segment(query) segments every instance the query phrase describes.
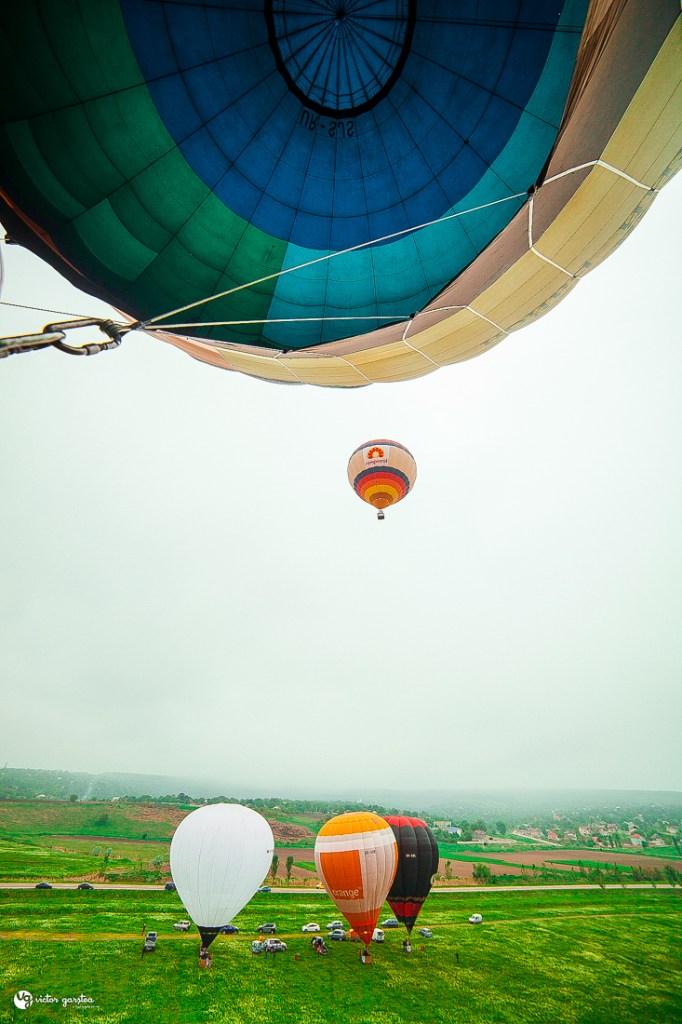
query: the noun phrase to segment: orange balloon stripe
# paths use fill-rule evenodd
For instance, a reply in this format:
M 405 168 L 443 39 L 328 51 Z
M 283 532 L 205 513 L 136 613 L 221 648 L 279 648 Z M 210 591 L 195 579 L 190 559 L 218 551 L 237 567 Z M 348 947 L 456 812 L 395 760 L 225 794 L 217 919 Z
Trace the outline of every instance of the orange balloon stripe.
M 354 480 L 354 488 L 361 499 L 372 504 L 372 497 L 380 493 L 390 496 L 389 504 L 399 501 L 409 492 L 409 483 L 404 475 L 400 472 L 387 467 L 382 467 L 374 471 L 364 471 Z

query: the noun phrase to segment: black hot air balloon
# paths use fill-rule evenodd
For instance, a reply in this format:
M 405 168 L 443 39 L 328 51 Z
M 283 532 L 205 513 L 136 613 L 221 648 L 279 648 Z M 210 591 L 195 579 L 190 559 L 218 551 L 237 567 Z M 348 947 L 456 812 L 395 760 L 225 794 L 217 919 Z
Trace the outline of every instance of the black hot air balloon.
M 395 835 L 398 846 L 398 869 L 387 899 L 397 919 L 405 925 L 409 934 L 411 932 L 425 899 L 431 888 L 431 881 L 438 868 L 439 858 L 438 845 L 432 832 L 422 819 L 402 816 L 385 816 Z

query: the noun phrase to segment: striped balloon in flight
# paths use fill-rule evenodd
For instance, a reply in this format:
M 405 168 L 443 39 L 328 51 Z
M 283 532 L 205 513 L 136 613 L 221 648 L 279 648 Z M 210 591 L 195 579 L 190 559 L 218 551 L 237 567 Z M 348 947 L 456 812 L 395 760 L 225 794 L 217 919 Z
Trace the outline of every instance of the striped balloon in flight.
M 353 452 L 348 463 L 348 478 L 351 485 L 360 498 L 377 509 L 379 520 L 384 519 L 384 509 L 402 500 L 414 485 L 417 473 L 416 463 L 410 451 L 403 445 L 392 440 L 376 439 L 364 443 Z
M 322 826 L 315 842 L 315 861 L 318 872 L 329 894 L 339 910 L 366 945 L 370 944 L 384 900 L 394 880 L 398 862 L 398 849 L 394 833 L 386 821 L 375 813 L 362 811 L 346 813 L 335 817 Z

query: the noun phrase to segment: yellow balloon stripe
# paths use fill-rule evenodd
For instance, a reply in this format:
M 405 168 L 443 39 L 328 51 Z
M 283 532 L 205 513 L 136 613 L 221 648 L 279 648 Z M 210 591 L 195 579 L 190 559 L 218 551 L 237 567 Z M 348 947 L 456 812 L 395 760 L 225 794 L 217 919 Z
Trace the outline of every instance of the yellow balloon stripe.
M 391 497 L 392 502 L 394 502 L 400 498 L 400 491 L 396 488 L 384 483 L 371 486 L 362 492 L 362 496 L 365 501 L 371 501 L 372 497 L 378 494 L 385 494 Z

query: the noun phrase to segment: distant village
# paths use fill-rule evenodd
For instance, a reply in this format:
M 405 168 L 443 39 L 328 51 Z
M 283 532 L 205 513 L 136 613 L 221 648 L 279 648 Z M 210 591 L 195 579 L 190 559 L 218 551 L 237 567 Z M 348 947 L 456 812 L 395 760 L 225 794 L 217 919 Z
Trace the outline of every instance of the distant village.
M 513 838 L 551 845 L 574 845 L 598 849 L 629 848 L 633 849 L 679 847 L 681 824 L 665 821 L 655 822 L 653 828 L 641 814 L 638 820 L 629 820 L 620 822 L 599 820 L 576 824 L 569 828 L 561 827 L 561 816 L 555 814 L 556 824 L 543 826 L 525 823 L 508 828 L 503 822 L 497 822 L 494 829 L 472 827 L 465 823 L 458 824 L 446 819 L 434 819 L 431 825 L 442 838 L 448 837 L 455 842 L 470 842 L 483 845 L 506 843 Z

